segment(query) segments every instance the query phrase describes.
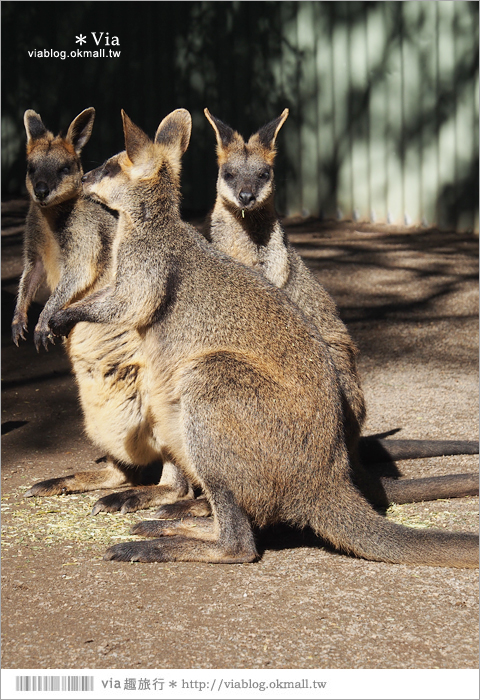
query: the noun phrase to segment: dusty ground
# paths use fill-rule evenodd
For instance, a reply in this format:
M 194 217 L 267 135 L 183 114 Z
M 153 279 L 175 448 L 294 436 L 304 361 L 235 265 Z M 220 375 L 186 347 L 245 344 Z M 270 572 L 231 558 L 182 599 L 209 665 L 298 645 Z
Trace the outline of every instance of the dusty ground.
M 145 518 L 145 514 L 89 516 L 91 506 L 101 493 L 28 500 L 21 496 L 36 481 L 88 467 L 102 455 L 84 438 L 74 383 L 61 346 L 37 356 L 30 339 L 18 349 L 11 343 L 9 327 L 20 266 L 24 203 L 12 201 L 4 206 L 2 281 L 4 305 L 2 319 L 3 380 L 2 424 L 3 596 L 3 668 L 306 668 L 476 668 L 478 664 L 478 571 L 388 565 L 347 558 L 322 547 L 311 535 L 281 529 L 261 535 L 262 560 L 254 564 L 224 566 L 193 563 L 151 564 L 123 564 L 101 561 L 107 545 L 128 537 L 129 524 Z M 400 428 L 399 438 L 477 438 L 477 240 L 471 236 L 432 232 L 412 233 L 316 224 L 288 227 L 291 239 L 337 301 L 361 352 L 360 367 L 368 404 L 367 434 Z M 406 524 L 476 531 L 478 498 L 467 498 L 391 508 L 386 516 Z M 476 457 L 446 457 L 400 464 L 405 476 L 429 475 L 478 470 Z M 40 305 L 32 310 L 30 328 L 34 326 Z

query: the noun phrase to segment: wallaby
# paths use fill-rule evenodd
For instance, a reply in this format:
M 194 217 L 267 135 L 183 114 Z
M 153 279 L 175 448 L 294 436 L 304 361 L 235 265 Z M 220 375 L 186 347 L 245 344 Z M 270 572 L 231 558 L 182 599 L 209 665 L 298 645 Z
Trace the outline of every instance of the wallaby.
M 341 390 L 330 354 L 318 331 L 281 291 L 257 273 L 213 248 L 195 229 L 181 220 L 179 208 L 179 181 L 181 158 L 190 140 L 191 118 L 186 110 L 175 110 L 160 123 L 153 143 L 122 111 L 126 149 L 83 177 L 85 192 L 120 213 L 113 249 L 112 276 L 109 285 L 57 312 L 49 322 L 55 335 L 67 335 L 81 322 L 116 325 L 119 334 L 136 330 L 143 339 L 142 381 L 137 387 L 151 431 L 151 441 L 166 459 L 172 459 L 194 485 L 203 488 L 214 517 L 137 524 L 132 532 L 160 536 L 156 540 L 124 543 L 110 547 L 104 558 L 128 561 L 201 561 L 231 563 L 255 561 L 258 556 L 251 527 L 286 522 L 302 528 L 310 525 L 315 533 L 342 551 L 373 560 L 446 566 L 475 567 L 478 563 L 478 536 L 409 528 L 384 520 L 353 485 L 344 432 Z
M 365 417 L 365 403 L 356 365 L 357 350 L 332 298 L 309 270 L 299 255 L 289 243 L 276 214 L 274 202 L 274 166 L 277 136 L 289 113 L 288 108 L 277 118 L 265 125 L 245 142 L 241 135 L 215 117 L 205 108 L 205 114 L 215 133 L 217 144 L 218 172 L 216 200 L 204 233 L 214 246 L 260 272 L 287 295 L 301 310 L 319 331 L 328 347 L 338 374 L 344 400 L 347 444 L 351 457 L 356 464 L 385 461 L 446 454 L 478 453 L 478 441 L 421 441 L 362 439 L 360 433 Z M 356 474 L 363 487 L 380 506 L 391 502 L 401 503 L 413 500 L 432 500 L 449 496 L 478 495 L 478 476 L 469 474 L 404 481 L 385 479 L 373 481 L 370 473 L 364 474 L 362 469 L 356 468 Z
M 46 279 L 51 294 L 39 318 L 34 338 L 37 351 L 54 339 L 47 324 L 52 314 L 66 304 L 107 283 L 112 242 L 117 222 L 117 213 L 83 195 L 82 180 L 83 173 L 80 155 L 92 132 L 95 110 L 89 107 L 72 121 L 65 137 L 55 136 L 45 127 L 39 114 L 32 110 L 25 111 L 24 120 L 27 136 L 27 169 L 26 184 L 31 200 L 26 222 L 24 242 L 24 264 L 12 326 L 13 341 L 18 345 L 20 338 L 25 339 L 28 309 L 40 284 Z M 141 356 L 141 339 L 136 331 L 118 335 L 117 326 L 78 326 L 67 342 L 67 348 L 76 377 L 86 421 L 86 431 L 96 443 L 107 450 L 110 456 L 105 468 L 94 471 L 87 471 L 36 483 L 25 496 L 43 496 L 147 483 L 152 472 L 160 472 L 159 455 L 143 448 L 143 454 L 119 447 L 124 442 L 114 443 L 120 429 L 117 424 L 125 420 L 125 429 L 132 432 L 131 441 L 135 444 L 135 419 L 141 424 L 141 411 L 132 409 L 132 387 L 135 383 L 130 362 Z M 156 503 L 170 502 L 193 493 L 185 479 L 173 466 L 166 464 L 163 470 Z M 110 434 L 109 444 L 105 445 L 103 439 L 108 430 Z
M 46 280 L 51 294 L 39 318 L 33 337 L 38 351 L 42 345 L 47 349 L 52 336 L 47 323 L 52 314 L 66 303 L 89 291 L 107 266 L 111 241 L 116 224 L 115 214 L 104 207 L 83 197 L 81 181 L 83 174 L 80 155 L 91 134 L 96 110 L 90 108 L 85 110 L 73 120 L 65 137 L 60 135 L 56 137 L 46 129 L 39 115 L 32 110 L 25 111 L 24 122 L 27 134 L 27 168 L 26 185 L 31 199 L 26 221 L 24 241 L 24 270 L 20 281 L 16 307 L 12 323 L 13 342 L 18 346 L 20 338 L 25 339 L 28 309 L 41 283 Z

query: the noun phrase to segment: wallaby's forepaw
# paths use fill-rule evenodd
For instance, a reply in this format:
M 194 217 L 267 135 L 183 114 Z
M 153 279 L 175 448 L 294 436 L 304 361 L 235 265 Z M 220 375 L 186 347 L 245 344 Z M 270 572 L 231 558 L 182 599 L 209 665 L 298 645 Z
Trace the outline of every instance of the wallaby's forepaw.
M 68 483 L 65 478 L 61 477 L 62 478 L 55 478 L 39 482 L 33 485 L 24 495 L 25 497 L 42 496 L 49 496 L 73 493 L 68 487 Z
M 14 343 L 18 348 L 20 339 L 26 340 L 25 336 L 25 332 L 27 332 L 27 319 L 24 315 L 16 314 L 12 322 L 12 338 Z
M 186 499 L 162 506 L 155 512 L 153 517 L 162 520 L 180 519 L 188 516 L 205 517 L 211 515 L 211 508 L 209 502 L 204 498 L 199 498 L 197 499 Z
M 76 321 L 73 320 L 67 310 L 60 310 L 55 313 L 49 320 L 48 324 L 51 331 L 54 335 L 59 336 L 67 336 L 75 325 L 76 325 Z
M 47 327 L 41 327 L 37 325 L 35 329 L 34 336 L 34 342 L 37 352 L 39 352 L 42 345 L 47 352 L 49 350 L 48 345 L 50 341 L 54 346 L 54 336 L 51 330 Z

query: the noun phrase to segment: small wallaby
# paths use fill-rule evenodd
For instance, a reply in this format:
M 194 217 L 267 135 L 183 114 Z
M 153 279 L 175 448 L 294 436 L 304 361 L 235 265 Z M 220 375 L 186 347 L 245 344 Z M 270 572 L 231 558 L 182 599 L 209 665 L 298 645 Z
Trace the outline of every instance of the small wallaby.
M 88 292 L 107 266 L 111 242 L 116 224 L 115 215 L 104 207 L 85 198 L 82 192 L 81 180 L 83 173 L 80 157 L 82 149 L 90 138 L 96 111 L 91 108 L 85 110 L 72 121 L 65 137 L 55 136 L 46 129 L 39 115 L 32 110 L 25 111 L 24 120 L 27 137 L 27 168 L 26 185 L 31 199 L 26 221 L 24 244 L 24 270 L 20 281 L 16 307 L 12 323 L 12 336 L 16 345 L 26 336 L 28 309 L 40 284 L 46 279 L 51 294 L 39 318 L 34 335 L 37 351 L 42 345 L 47 349 L 52 337 L 47 323 L 52 314 L 66 303 Z
M 412 529 L 390 522 L 376 512 L 353 484 L 344 431 L 341 390 L 330 354 L 318 331 L 283 293 L 259 274 L 213 248 L 195 229 L 181 220 L 179 178 L 182 157 L 190 140 L 191 118 L 186 110 L 175 110 L 160 123 L 153 143 L 122 111 L 126 149 L 83 177 L 85 192 L 120 213 L 114 244 L 111 281 L 107 286 L 57 312 L 49 322 L 55 335 L 68 335 L 79 323 L 114 324 L 119 334 L 136 330 L 143 339 L 142 383 L 136 388 L 149 422 L 152 443 L 165 459 L 172 459 L 194 485 L 203 488 L 214 516 L 135 525 L 133 533 L 159 536 L 154 540 L 124 543 L 110 547 L 104 558 L 128 561 L 203 561 L 229 563 L 252 562 L 258 557 L 251 527 L 286 522 L 301 528 L 308 526 L 339 550 L 372 560 L 472 568 L 478 565 L 478 539 L 477 535 Z
M 24 242 L 24 264 L 12 326 L 13 341 L 18 345 L 27 328 L 28 309 L 40 284 L 46 279 L 51 294 L 39 318 L 34 337 L 37 350 L 54 339 L 47 324 L 53 313 L 68 303 L 107 283 L 112 244 L 117 222 L 117 213 L 83 195 L 82 181 L 83 172 L 80 155 L 92 132 L 95 110 L 89 107 L 72 121 L 65 136 L 55 136 L 45 127 L 39 114 L 32 110 L 25 111 L 24 120 L 27 136 L 27 169 L 26 184 L 31 200 L 26 222 Z M 135 445 L 135 431 L 143 420 L 132 396 L 135 379 L 132 363 L 141 356 L 141 339 L 136 331 L 119 335 L 117 327 L 78 326 L 68 340 L 67 349 L 75 373 L 85 417 L 87 432 L 94 441 L 109 452 L 109 461 L 103 469 L 82 472 L 37 483 L 27 492 L 25 496 L 43 496 L 147 483 L 152 471 L 160 472 L 159 455 L 145 448 L 140 455 L 138 450 L 125 448 L 119 425 L 130 431 L 130 442 Z M 163 470 L 156 503 L 170 502 L 193 493 L 183 476 L 168 463 Z M 104 445 L 104 437 L 109 432 L 109 443 Z M 131 496 L 134 502 L 138 504 L 138 498 Z

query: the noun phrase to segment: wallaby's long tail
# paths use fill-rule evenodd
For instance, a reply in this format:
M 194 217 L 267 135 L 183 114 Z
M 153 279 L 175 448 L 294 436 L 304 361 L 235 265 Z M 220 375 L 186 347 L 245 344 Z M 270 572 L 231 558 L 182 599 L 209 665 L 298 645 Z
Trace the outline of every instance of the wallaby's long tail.
M 398 480 L 387 478 L 380 479 L 388 503 L 394 503 L 401 504 L 435 500 L 443 498 L 450 498 L 470 496 L 477 496 L 479 492 L 479 476 L 474 474 L 459 474 L 415 479 L 404 479 Z
M 369 560 L 408 564 L 465 568 L 477 568 L 479 559 L 478 536 L 470 533 L 455 533 L 426 529 L 422 530 L 405 527 L 389 521 L 374 511 L 355 489 L 351 487 L 346 489 L 342 495 L 337 492 L 336 499 L 323 499 L 317 511 L 310 520 L 310 524 L 316 533 L 330 542 L 338 549 Z
M 359 454 L 361 461 L 365 464 L 431 457 L 470 454 L 479 454 L 479 442 L 474 440 L 400 440 L 380 439 L 374 436 L 365 436 L 360 438 L 359 445 Z

